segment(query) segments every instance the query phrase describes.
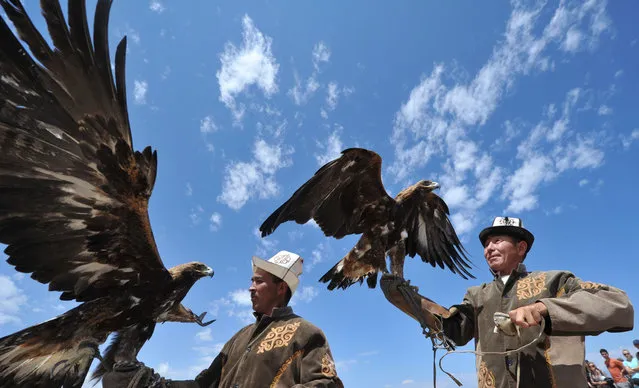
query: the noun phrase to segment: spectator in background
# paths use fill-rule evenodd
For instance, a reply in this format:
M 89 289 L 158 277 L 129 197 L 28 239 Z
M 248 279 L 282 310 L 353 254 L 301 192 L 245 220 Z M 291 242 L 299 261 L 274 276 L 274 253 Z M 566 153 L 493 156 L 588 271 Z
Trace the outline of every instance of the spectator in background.
M 589 388 L 600 388 L 598 387 L 607 388 L 613 388 L 615 387 L 612 379 L 605 376 L 601 370 L 592 362 L 586 360 L 587 369 L 586 370 L 587 380 Z
M 632 353 L 627 349 L 623 349 L 622 353 L 626 360 L 622 362 L 630 374 L 630 381 L 635 385 L 639 385 L 639 360 L 635 357 L 633 357 Z
M 627 375 L 628 372 L 625 365 L 619 360 L 610 358 L 607 349 L 600 349 L 600 353 L 604 359 L 606 367 L 607 367 L 614 382 L 614 386 L 617 388 L 633 388 L 631 383 L 629 381 L 624 375 L 624 371 Z

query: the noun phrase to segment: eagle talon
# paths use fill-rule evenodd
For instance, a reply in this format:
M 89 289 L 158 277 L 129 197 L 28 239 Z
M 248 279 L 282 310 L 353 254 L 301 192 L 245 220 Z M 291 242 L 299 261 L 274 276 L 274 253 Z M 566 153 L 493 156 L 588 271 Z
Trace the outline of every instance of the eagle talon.
M 215 322 L 215 319 L 212 320 L 207 322 L 203 322 L 203 319 L 206 314 L 206 312 L 201 313 L 196 319 L 196 323 L 202 327 L 205 327 L 209 325 L 214 322 Z
M 398 289 L 400 287 L 407 288 L 417 293 L 419 292 L 419 287 L 417 286 L 413 286 L 410 284 L 410 280 L 404 280 L 398 285 Z

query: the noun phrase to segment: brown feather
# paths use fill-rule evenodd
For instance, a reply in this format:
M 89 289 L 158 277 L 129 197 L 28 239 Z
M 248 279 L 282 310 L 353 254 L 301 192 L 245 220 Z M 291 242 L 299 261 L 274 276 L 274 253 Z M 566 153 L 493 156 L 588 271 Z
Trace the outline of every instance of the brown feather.
M 381 179 L 381 157 L 374 152 L 362 149 L 353 148 L 344 150 L 341 157 L 324 165 L 283 204 L 264 221 L 260 228 L 263 237 L 273 233 L 280 224 L 289 221 L 294 221 L 300 225 L 314 219 L 325 235 L 340 239 L 349 234 L 363 233 L 376 216 L 378 206 L 392 202 L 392 198 L 385 192 Z

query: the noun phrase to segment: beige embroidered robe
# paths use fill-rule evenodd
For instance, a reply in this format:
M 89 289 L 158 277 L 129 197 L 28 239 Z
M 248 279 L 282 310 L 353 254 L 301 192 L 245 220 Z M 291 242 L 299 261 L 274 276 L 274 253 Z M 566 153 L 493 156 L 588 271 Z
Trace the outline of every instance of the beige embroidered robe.
M 257 316 L 256 322 L 243 328 L 229 340 L 208 369 L 200 373 L 194 381 L 171 381 L 169 387 L 174 388 L 199 387 L 214 388 L 249 388 L 286 387 L 343 388 L 343 384 L 337 375 L 335 365 L 328 342 L 323 332 L 311 323 L 294 314 L 290 306 L 274 310 L 273 316 Z
M 566 388 L 587 386 L 583 364 L 585 355 L 584 335 L 596 335 L 605 331 L 616 332 L 632 330 L 634 322 L 634 309 L 625 292 L 610 286 L 580 280 L 571 273 L 563 271 L 527 272 L 526 267 L 521 263 L 504 284 L 499 276 L 493 282 L 469 288 L 461 304 L 451 307 L 451 311 L 457 311 L 444 321 L 444 332 L 458 345 L 462 346 L 474 338 L 476 351 L 507 351 L 528 343 L 539 334 L 540 326 L 521 329 L 521 339 L 494 333 L 493 313 L 498 312 L 507 313 L 513 309 L 539 301 L 544 303 L 548 310 L 545 332 L 540 343 L 522 351 L 520 357 L 520 388 L 535 387 L 540 388 L 553 387 Z M 486 355 L 477 358 L 478 388 L 493 387 L 516 387 L 517 354 L 509 356 L 499 355 Z

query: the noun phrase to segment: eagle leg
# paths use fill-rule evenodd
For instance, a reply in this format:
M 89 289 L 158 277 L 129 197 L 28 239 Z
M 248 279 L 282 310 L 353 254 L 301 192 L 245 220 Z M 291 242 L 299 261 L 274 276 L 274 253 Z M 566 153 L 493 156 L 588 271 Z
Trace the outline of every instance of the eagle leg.
M 205 327 L 209 325 L 214 322 L 215 322 L 215 319 L 212 320 L 207 322 L 203 322 L 203 319 L 206 314 L 206 312 L 204 312 L 198 316 L 197 315 L 196 322 L 196 323 L 202 327 Z
M 410 285 L 410 280 L 403 279 L 401 283 L 398 286 L 399 289 L 401 287 L 410 289 L 416 293 L 420 292 L 419 291 L 419 287 Z

